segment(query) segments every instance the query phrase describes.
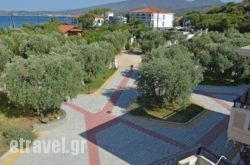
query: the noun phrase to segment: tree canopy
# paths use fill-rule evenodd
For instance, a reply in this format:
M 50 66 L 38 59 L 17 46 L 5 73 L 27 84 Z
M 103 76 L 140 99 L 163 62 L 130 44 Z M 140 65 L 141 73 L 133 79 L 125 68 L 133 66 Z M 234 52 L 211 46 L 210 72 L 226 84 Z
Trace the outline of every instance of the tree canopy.
M 165 42 L 165 40 L 163 32 L 155 31 L 149 31 L 142 33 L 140 40 L 140 45 L 143 52 L 149 52 L 154 48 L 158 48 L 159 46 L 163 46 Z
M 35 110 L 40 115 L 49 109 L 56 110 L 54 109 L 59 109 L 61 104 L 66 97 L 69 96 L 73 97 L 78 93 L 82 77 L 80 64 L 76 62 L 73 58 L 67 57 L 62 58 L 60 55 L 55 56 L 38 56 L 34 56 L 28 59 L 18 58 L 13 59 L 13 62 L 7 65 L 5 81 L 9 97 L 11 101 L 17 103 L 22 106 L 27 108 L 31 108 Z
M 191 25 L 197 29 L 204 29 L 208 28 L 210 30 L 221 31 L 225 31 L 234 28 L 239 30 L 242 32 L 250 32 L 249 26 L 250 18 L 249 12 L 250 10 L 248 1 L 244 1 L 243 3 L 238 3 L 230 2 L 220 7 L 216 7 L 212 9 L 205 13 L 198 12 L 194 11 L 187 13 L 180 22 L 180 23 L 185 19 L 190 19 L 191 21 Z
M 94 35 L 101 35 L 92 40 L 85 40 L 84 36 L 80 36 L 65 38 L 58 30 L 58 23 L 52 19 L 48 23 L 41 25 L 24 25 L 19 29 L 7 29 L 0 32 L 0 64 L 1 82 L 0 87 L 5 87 L 11 102 L 28 110 L 35 110 L 39 116 L 50 110 L 58 110 L 61 104 L 66 97 L 74 97 L 80 92 L 84 84 L 90 82 L 99 74 L 103 73 L 111 68 L 115 55 L 123 48 L 128 37 L 128 32 L 120 30 L 118 31 L 110 31 L 107 27 L 105 30 L 93 31 Z
M 250 44 L 250 35 L 246 33 L 242 34 L 235 30 L 229 30 L 229 31 L 222 33 L 217 32 L 213 32 L 205 33 L 201 35 L 198 35 L 191 39 L 190 43 L 188 45 L 189 51 L 194 53 L 194 59 L 200 62 L 203 67 L 205 72 L 204 71 L 205 76 L 213 77 L 219 79 L 224 80 L 228 79 L 236 83 L 236 84 L 240 82 L 242 78 L 246 77 L 249 73 L 248 72 L 248 68 L 246 62 L 243 57 L 238 54 L 239 47 L 245 46 Z
M 89 28 L 92 28 L 93 27 L 94 19 L 94 14 L 92 13 L 87 13 L 79 17 L 79 22 L 81 23 L 82 27 L 82 29 L 86 29 L 85 30 Z
M 200 66 L 191 59 L 191 56 L 185 48 L 180 46 L 175 46 L 168 49 L 161 47 L 155 49 L 146 56 L 150 56 L 150 58 L 145 58 L 139 69 L 138 88 L 139 92 L 145 103 L 151 105 L 164 106 L 173 103 L 177 103 L 181 104 L 186 103 L 191 93 L 194 88 L 202 79 L 202 70 Z

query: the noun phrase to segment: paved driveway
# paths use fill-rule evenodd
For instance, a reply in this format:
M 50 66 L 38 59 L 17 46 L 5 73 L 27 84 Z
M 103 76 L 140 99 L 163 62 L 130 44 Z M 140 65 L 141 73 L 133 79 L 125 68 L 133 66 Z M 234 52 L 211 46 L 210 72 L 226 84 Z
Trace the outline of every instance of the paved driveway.
M 118 57 L 118 63 L 122 66 L 102 88 L 97 93 L 90 95 L 81 95 L 69 102 L 62 105 L 62 108 L 67 112 L 68 118 L 67 123 L 58 128 L 44 132 L 40 140 L 59 140 L 64 136 L 66 140 L 66 148 L 69 149 L 72 140 L 87 140 L 84 146 L 84 153 L 75 155 L 64 153 L 52 153 L 48 154 L 44 153 L 39 154 L 32 152 L 28 154 L 24 154 L 16 161 L 16 165 L 32 164 L 37 165 L 72 165 L 89 164 L 93 165 L 102 164 L 112 165 L 135 164 L 141 165 L 150 163 L 164 157 L 189 148 L 199 144 L 202 144 L 220 155 L 226 155 L 233 146 L 232 142 L 227 140 L 227 128 L 231 104 L 232 99 L 238 96 L 245 89 L 234 87 L 224 87 L 216 88 L 208 86 L 199 86 L 194 92 L 192 97 L 209 109 L 202 117 L 191 124 L 182 126 L 166 123 L 156 123 L 152 121 L 134 118 L 126 114 L 126 109 L 129 104 L 137 95 L 135 80 L 138 75 L 137 70 L 131 71 L 127 68 L 132 64 L 136 66 L 140 58 L 137 56 L 123 54 Z

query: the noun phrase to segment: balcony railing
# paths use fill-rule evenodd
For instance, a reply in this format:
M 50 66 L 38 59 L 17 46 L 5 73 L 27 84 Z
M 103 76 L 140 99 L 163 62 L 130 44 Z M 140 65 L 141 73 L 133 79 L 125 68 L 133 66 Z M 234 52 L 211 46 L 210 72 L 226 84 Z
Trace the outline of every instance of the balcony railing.
M 234 102 L 233 107 L 235 108 L 239 108 L 243 109 L 250 110 L 250 103 L 248 99 L 247 100 L 245 95 L 241 96 L 240 96 L 233 100 Z
M 148 165 L 178 165 L 178 162 L 190 156 L 195 155 L 203 156 L 204 157 L 212 162 L 217 165 L 233 165 L 231 162 L 224 158 L 226 157 L 222 156 L 221 157 L 217 155 L 211 151 L 207 149 L 202 146 L 197 146 L 192 148 L 191 148 L 182 152 L 172 155 L 168 157 L 166 157 L 160 160 L 153 162 L 150 164 Z

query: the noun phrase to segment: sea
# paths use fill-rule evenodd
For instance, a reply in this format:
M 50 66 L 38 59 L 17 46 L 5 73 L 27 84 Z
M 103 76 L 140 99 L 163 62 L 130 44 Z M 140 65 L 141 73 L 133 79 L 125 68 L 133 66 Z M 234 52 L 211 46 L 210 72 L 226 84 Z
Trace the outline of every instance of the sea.
M 22 26 L 24 24 L 29 24 L 33 25 L 46 23 L 48 21 L 52 18 L 54 18 L 60 23 L 75 24 L 77 23 L 77 19 L 73 17 L 69 16 L 0 16 L 0 28 L 5 28 L 3 29 L 10 28 L 18 28 Z

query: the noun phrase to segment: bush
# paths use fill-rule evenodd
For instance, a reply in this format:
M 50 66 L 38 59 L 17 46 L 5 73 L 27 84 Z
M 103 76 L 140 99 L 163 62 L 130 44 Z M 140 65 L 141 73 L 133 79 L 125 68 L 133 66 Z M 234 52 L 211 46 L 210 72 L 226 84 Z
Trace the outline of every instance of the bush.
M 137 108 L 130 111 L 130 112 L 132 115 L 143 116 L 147 115 L 147 113 L 144 108 L 139 107 Z
M 125 49 L 130 51 L 132 48 L 132 47 L 129 43 L 128 41 L 125 46 Z
M 19 141 L 22 137 L 24 141 L 25 140 L 29 140 L 33 141 L 35 138 L 36 137 L 34 133 L 31 131 L 25 128 L 19 127 L 11 127 L 4 130 L 3 135 L 5 139 L 5 141 L 9 146 L 12 140 L 14 140 L 18 141 L 18 146 L 21 146 L 19 145 Z

